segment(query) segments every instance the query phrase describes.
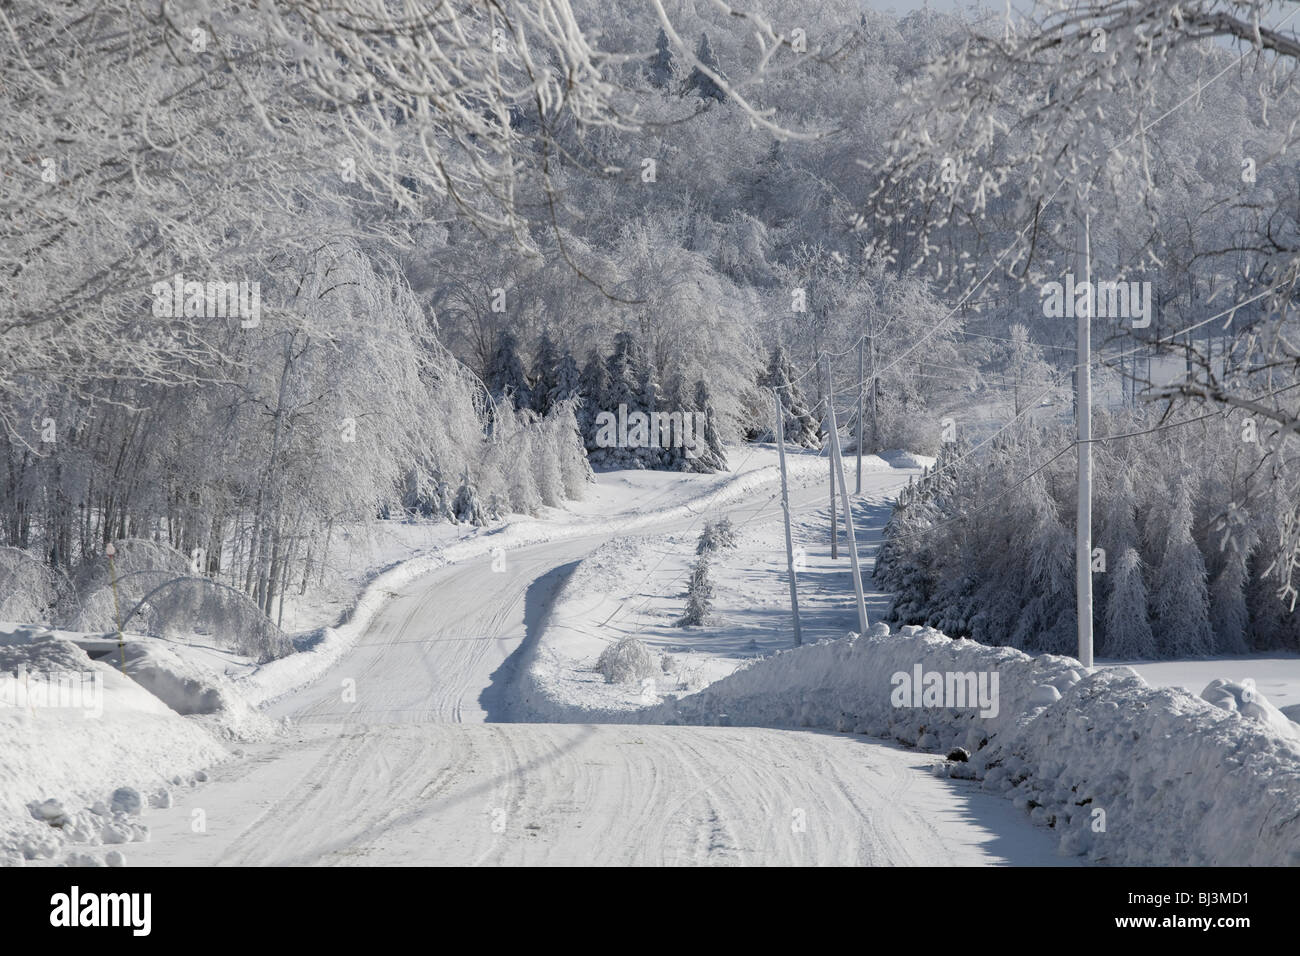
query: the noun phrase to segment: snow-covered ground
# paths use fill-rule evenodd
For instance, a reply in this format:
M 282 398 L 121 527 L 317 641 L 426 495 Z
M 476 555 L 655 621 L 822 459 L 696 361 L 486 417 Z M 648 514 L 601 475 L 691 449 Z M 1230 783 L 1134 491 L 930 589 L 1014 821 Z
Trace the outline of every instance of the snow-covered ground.
M 532 720 L 602 719 L 610 711 L 631 711 L 659 701 L 664 695 L 695 692 L 752 660 L 792 646 L 792 625 L 786 567 L 787 559 L 779 498 L 767 498 L 736 517 L 737 547 L 720 549 L 711 557 L 709 574 L 715 590 L 713 617 L 705 626 L 677 627 L 685 606 L 687 581 L 696 556 L 697 539 L 709 515 L 677 531 L 615 537 L 582 561 L 569 576 L 528 663 L 519 696 L 517 717 Z M 831 559 L 825 458 L 818 461 L 791 486 L 792 532 L 804 643 L 840 637 L 856 627 L 850 561 L 841 520 L 838 559 Z M 931 460 L 893 454 L 888 459 L 864 455 L 862 493 L 855 501 L 855 523 L 864 574 L 869 578 L 880 533 L 889 517 L 893 496 Z M 657 662 L 657 672 L 634 684 L 607 684 L 594 667 L 603 649 L 627 636 L 643 641 Z M 869 590 L 866 596 L 869 619 L 878 618 L 887 608 L 889 596 Z M 847 479 L 852 487 L 856 479 L 850 458 Z
M 246 755 L 211 768 L 212 781 L 193 791 L 174 790 L 174 805 L 141 808 L 153 840 L 130 847 L 129 863 L 296 862 L 465 862 L 1068 863 L 1007 804 L 967 784 L 927 774 L 937 759 L 865 738 L 782 730 L 473 723 L 499 718 L 512 708 L 520 663 L 543 632 L 556 590 L 575 565 L 612 537 L 653 528 L 685 537 L 704 520 L 726 511 L 738 525 L 773 501 L 774 474 L 768 461 L 766 474 L 746 466 L 739 475 L 704 478 L 632 474 L 601 476 L 612 492 L 604 510 L 554 523 L 550 542 L 522 543 L 546 535 L 543 524 L 524 522 L 495 536 L 514 545 L 500 554 L 465 541 L 461 559 L 397 584 L 377 577 L 333 651 L 277 680 L 281 688 L 316 670 L 308 685 L 281 693 L 265 714 L 295 720 L 289 732 L 245 745 Z M 821 473 L 825 460 L 792 458 L 792 473 Z M 59 849 L 94 856 L 103 850 L 92 845 Z M 378 587 L 393 592 L 364 609 Z M 235 688 L 259 688 L 252 678 L 239 678 Z
M 93 698 L 98 712 L 88 717 L 83 709 L 0 699 L 0 857 L 12 863 L 23 857 L 60 860 L 68 845 L 100 846 L 119 838 L 103 828 L 122 825 L 120 815 L 86 816 L 92 807 L 108 807 L 116 790 L 125 787 L 146 793 L 139 806 L 147 817 L 151 802 L 163 804 L 213 765 L 272 733 L 276 724 L 255 707 L 313 681 L 353 647 L 381 608 L 398 607 L 397 590 L 441 567 L 472 581 L 496 569 L 514 568 L 522 548 L 541 541 L 576 539 L 575 557 L 595 546 L 590 538 L 663 521 L 693 522 L 699 512 L 767 492 L 774 483 L 775 450 L 758 447 L 737 456 L 732 473 L 687 476 L 658 472 L 604 473 L 585 500 L 535 518 L 518 518 L 504 526 L 473 530 L 419 522 L 382 522 L 377 529 L 337 535 L 328 581 L 334 599 L 311 605 L 312 590 L 286 608 L 286 619 L 308 628 L 296 638 L 305 651 L 261 667 L 200 635 L 167 642 L 128 633 L 125 652 L 103 655 L 102 636 L 0 624 L 0 673 L 11 675 L 83 675 L 87 686 L 103 685 Z M 470 667 L 451 687 L 491 680 Z M 454 626 L 460 620 L 426 607 L 425 618 Z M 815 469 L 816 461 L 795 462 L 791 473 Z M 130 837 L 140 841 L 148 831 L 137 819 Z M 417 683 L 416 693 L 428 693 L 429 685 Z M 44 804 L 43 816 L 31 808 Z
M 652 471 L 619 471 L 602 474 L 585 498 L 560 509 L 547 509 L 537 518 L 518 516 L 503 524 L 459 536 L 443 546 L 408 554 L 405 558 L 355 577 L 361 595 L 346 607 L 333 626 L 322 626 L 296 640 L 306 650 L 241 675 L 241 687 L 247 699 L 262 705 L 314 680 L 354 644 L 379 609 L 403 586 L 440 567 L 484 559 L 499 574 L 519 549 L 536 544 L 599 535 L 610 537 L 626 531 L 673 522 L 695 527 L 710 509 L 738 505 L 756 497 L 768 504 L 776 500 L 777 456 L 774 447 L 754 446 L 739 450 L 729 472 L 704 476 Z M 825 467 L 825 460 L 811 454 L 790 456 L 789 471 L 792 479 L 808 478 Z
M 0 863 L 18 863 L 24 858 L 49 858 L 61 853 L 66 844 L 115 845 L 148 838 L 137 814 L 142 805 L 170 803 L 173 791 L 194 784 L 206 767 L 229 756 L 219 730 L 226 704 L 239 716 L 226 727 L 263 724 L 267 720 L 236 699 L 222 700 L 222 688 L 216 682 L 203 687 L 214 695 L 207 713 L 192 719 L 182 716 L 135 678 L 137 665 L 147 667 L 146 680 L 161 688 L 164 670 L 179 660 L 165 650 L 132 642 L 125 675 L 116 665 L 94 660 L 67 638 L 33 633 L 35 629 L 16 629 L 0 634 L 0 837 Z M 204 697 L 199 685 L 205 676 L 188 667 L 180 667 L 184 675 L 173 671 L 173 705 L 188 690 L 196 698 Z
M 1300 654 L 1262 654 L 1175 661 L 1140 662 L 1128 664 L 1153 687 L 1178 687 L 1198 695 L 1212 680 L 1223 678 L 1239 682 L 1252 681 L 1260 693 L 1295 721 L 1300 721 Z M 1098 664 L 1115 663 L 1102 660 Z
M 947 775 L 980 782 L 985 791 L 1002 794 L 1059 837 L 1059 852 L 1108 863 L 1138 865 L 1300 865 L 1300 732 L 1259 698 L 1243 700 L 1241 685 L 1217 688 L 1220 706 L 1178 689 L 1152 688 L 1128 667 L 1102 667 L 1089 672 L 1071 657 L 1033 656 L 1008 648 L 991 648 L 911 626 L 894 635 L 880 624 L 874 634 L 795 649 L 755 664 L 697 694 L 663 704 L 635 717 L 645 721 L 825 728 L 896 739 L 921 749 L 956 755 L 938 768 Z M 992 693 L 984 698 L 923 697 L 922 688 L 932 685 L 927 675 L 938 675 L 942 687 L 961 687 L 949 675 L 968 675 Z
M 48 707 L 0 708 L 0 787 L 0 859 L 85 863 L 849 863 L 1292 863 L 1300 811 L 1300 735 L 1266 699 L 1289 705 L 1300 660 L 1283 657 L 1105 666 L 1090 674 L 1069 658 L 1035 657 L 926 632 L 844 638 L 856 626 L 847 553 L 830 559 L 824 457 L 791 453 L 791 502 L 805 647 L 793 650 L 774 450 L 760 446 L 735 454 L 734 473 L 706 477 L 635 471 L 602 474 L 586 502 L 477 533 L 399 531 L 351 577 L 354 598 L 294 619 L 311 625 L 294 656 L 259 667 L 205 644 L 130 638 L 126 650 L 92 661 L 104 649 L 74 635 L 11 628 L 0 642 L 0 671 L 75 671 L 99 676 L 101 714 Z M 952 706 L 895 706 L 893 676 L 916 669 L 999 676 L 995 714 Z M 853 507 L 867 575 L 894 491 L 926 462 L 912 455 L 865 458 L 862 494 Z M 699 531 L 725 515 L 736 529 L 736 545 L 713 554 L 714 616 L 701 627 L 676 627 Z M 594 668 L 602 649 L 628 635 L 645 642 L 656 665 L 651 678 L 608 685 Z M 868 593 L 868 616 L 879 619 L 887 596 Z M 944 759 L 957 746 L 969 760 Z

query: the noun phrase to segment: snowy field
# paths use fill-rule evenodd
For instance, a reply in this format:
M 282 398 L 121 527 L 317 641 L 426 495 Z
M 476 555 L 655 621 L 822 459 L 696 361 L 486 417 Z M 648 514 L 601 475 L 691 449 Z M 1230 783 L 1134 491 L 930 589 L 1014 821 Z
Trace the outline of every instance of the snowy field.
M 1177 687 L 1198 695 L 1213 679 L 1222 678 L 1238 682 L 1253 681 L 1260 693 L 1295 721 L 1300 721 L 1300 655 L 1268 654 L 1209 658 L 1200 660 L 1139 662 L 1127 664 L 1153 687 Z M 1115 663 L 1098 659 L 1098 665 L 1105 666 Z

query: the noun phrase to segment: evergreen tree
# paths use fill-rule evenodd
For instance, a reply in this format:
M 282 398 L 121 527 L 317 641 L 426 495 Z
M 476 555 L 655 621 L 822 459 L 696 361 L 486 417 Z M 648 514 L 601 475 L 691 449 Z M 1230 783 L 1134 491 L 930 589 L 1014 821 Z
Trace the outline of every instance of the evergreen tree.
M 1096 544 L 1102 548 L 1106 558 L 1105 573 L 1094 574 L 1094 608 L 1096 615 L 1095 631 L 1100 636 L 1104 631 L 1105 609 L 1108 605 L 1110 589 L 1116 584 L 1112 564 L 1130 547 L 1139 555 L 1138 566 L 1141 571 L 1141 542 L 1136 523 L 1136 497 L 1129 471 L 1121 467 L 1117 478 L 1106 484 L 1102 495 Z M 1103 472 L 1107 463 L 1103 461 Z M 1144 578 L 1144 600 L 1146 591 Z
M 468 471 L 462 474 L 462 480 L 452 507 L 456 521 L 480 526 L 488 524 L 482 503 L 474 486 L 470 479 Z
M 568 401 L 581 393 L 581 382 L 579 369 L 571 352 L 566 349 L 561 356 L 552 374 L 548 378 L 549 383 L 545 401 L 547 414 L 561 403 Z
M 1210 620 L 1217 653 L 1236 654 L 1248 653 L 1250 649 L 1247 639 L 1250 617 L 1247 604 L 1248 562 L 1249 551 L 1253 542 L 1240 533 L 1225 543 L 1221 567 L 1210 585 Z
M 710 395 L 707 383 L 703 380 L 698 380 L 695 385 L 693 404 L 696 410 L 702 414 L 705 427 L 704 436 L 695 435 L 698 453 L 693 462 L 695 471 L 727 471 L 727 456 L 717 426 L 717 416 Z
M 637 455 L 644 467 L 651 469 L 666 468 L 672 458 L 668 453 L 672 434 L 661 434 L 653 426 L 653 412 L 666 410 L 661 408 L 660 388 L 657 378 L 657 371 L 653 362 L 648 360 L 644 364 L 641 377 L 639 408 L 649 419 L 648 432 L 649 443 L 636 451 Z
M 688 585 L 686 610 L 676 623 L 678 627 L 701 626 L 708 622 L 711 612 L 714 588 L 709 575 L 709 554 L 700 554 L 692 570 Z
M 638 408 L 641 391 L 644 360 L 642 351 L 633 333 L 624 331 L 617 334 L 614 339 L 614 349 L 607 362 L 607 390 L 602 400 L 607 404 L 608 410 L 617 414 L 619 404 L 625 404 L 629 414 Z
M 1028 534 L 1021 545 L 1027 553 L 1026 577 L 1031 595 L 1012 637 L 1012 644 L 1048 653 L 1065 654 L 1077 649 L 1075 612 L 1073 535 L 1061 522 L 1057 508 L 1040 476 L 1024 484 L 1023 503 L 1028 515 Z
M 1102 511 L 1101 532 L 1099 538 L 1108 556 L 1118 556 L 1130 548 L 1137 549 L 1140 545 L 1135 517 L 1136 511 L 1136 498 L 1131 477 L 1125 471 L 1109 486 Z
M 694 428 L 695 419 L 694 414 L 695 410 L 687 394 L 684 381 L 680 373 L 674 373 L 664 393 L 665 399 L 673 412 L 680 412 L 682 419 L 683 429 L 688 426 Z M 687 449 L 684 431 L 681 436 L 673 436 L 673 440 L 664 450 L 662 467 L 668 470 L 685 472 L 694 470 L 694 464 L 687 454 Z
M 607 408 L 606 397 L 609 390 L 609 383 L 607 365 L 598 352 L 592 351 L 580 375 L 579 388 L 581 403 L 575 415 L 584 446 L 591 455 L 591 460 L 596 462 L 598 453 L 602 451 L 596 444 L 596 419 L 599 412 Z
M 502 333 L 485 374 L 485 384 L 491 397 L 497 401 L 509 399 L 516 407 L 527 408 L 531 406 L 532 400 L 527 374 L 519 355 L 518 341 L 513 332 L 507 330 Z
M 561 360 L 560 351 L 548 332 L 544 333 L 539 340 L 533 363 L 534 376 L 531 384 L 532 394 L 532 408 L 540 415 L 544 415 L 549 411 Z
M 726 102 L 725 93 L 711 77 L 702 72 L 698 66 L 693 66 L 685 85 L 684 92 L 697 92 L 700 97 L 705 100 L 713 99 L 720 103 Z M 716 75 L 726 79 L 713 52 L 707 33 L 702 33 L 699 45 L 695 55 L 697 60 Z
M 652 85 L 661 89 L 668 89 L 672 82 L 676 69 L 669 41 L 661 26 L 656 41 L 656 51 L 650 61 L 649 77 Z
M 1150 625 L 1147 593 L 1139 555 L 1134 547 L 1128 546 L 1116 554 L 1108 566 L 1109 585 L 1100 644 L 1103 654 L 1122 660 L 1146 660 L 1156 656 L 1157 649 L 1155 639 Z
M 617 334 L 614 340 L 614 349 L 607 361 L 607 383 L 602 409 L 617 417 L 621 414 L 629 417 L 640 409 L 644 370 L 644 360 L 642 350 L 633 334 L 625 331 Z M 641 467 L 642 457 L 634 450 L 617 447 L 607 447 L 593 452 L 592 458 L 608 466 L 621 467 Z
M 1189 483 L 1185 480 L 1179 482 L 1168 516 L 1167 535 L 1155 580 L 1154 601 L 1156 638 L 1161 649 L 1171 657 L 1201 656 L 1212 652 L 1214 645 L 1209 619 L 1209 603 L 1204 560 L 1192 536 L 1193 506 Z
M 758 384 L 762 389 L 776 389 L 785 415 L 785 439 L 789 443 L 805 447 L 819 447 L 817 423 L 808 409 L 805 400 L 794 381 L 795 373 L 785 348 L 779 345 L 772 349 L 767 368 L 760 376 Z
M 1277 593 L 1276 561 L 1288 559 L 1281 552 L 1281 545 L 1275 539 L 1263 539 L 1249 556 L 1247 563 L 1248 570 L 1247 601 L 1250 612 L 1249 641 L 1252 650 L 1270 650 L 1284 648 L 1300 648 L 1297 633 L 1300 628 L 1300 608 L 1292 612 Z

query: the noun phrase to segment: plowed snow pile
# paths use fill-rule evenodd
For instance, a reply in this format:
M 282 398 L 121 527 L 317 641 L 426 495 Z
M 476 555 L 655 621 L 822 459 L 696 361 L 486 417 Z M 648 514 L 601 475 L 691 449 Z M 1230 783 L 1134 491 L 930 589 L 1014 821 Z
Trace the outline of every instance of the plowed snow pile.
M 77 645 L 59 636 L 0 633 L 0 864 L 61 857 L 67 845 L 101 846 L 147 839 L 147 828 L 138 818 L 150 807 L 170 804 L 170 788 L 192 783 L 198 770 L 228 756 L 215 735 L 234 738 L 240 730 L 266 729 L 270 722 L 232 702 L 215 683 L 208 683 L 159 642 L 132 639 L 133 659 L 126 667 L 159 685 L 169 683 L 177 704 L 184 692 L 211 705 L 203 717 L 184 717 L 119 669 L 92 659 Z M 83 853 L 74 855 L 73 863 L 99 862 Z M 232 719 L 225 710 L 238 706 Z
M 638 713 L 645 722 L 821 727 L 893 738 L 922 749 L 948 753 L 963 747 L 970 760 L 950 760 L 943 768 L 952 776 L 981 780 L 984 788 L 1011 798 L 1038 823 L 1060 831 L 1060 851 L 1114 864 L 1300 865 L 1300 746 L 1290 728 L 1267 717 L 1275 709 L 1255 693 L 1250 708 L 1228 710 L 1176 688 L 1154 689 L 1126 666 L 1087 672 L 1075 659 L 1052 656 L 1032 657 L 1015 649 L 987 647 L 927 629 L 907 628 L 892 636 L 879 624 L 871 634 L 794 649 L 756 663 L 694 695 Z M 916 677 L 918 664 L 922 675 L 956 675 L 997 676 L 996 714 L 966 706 L 894 706 L 914 700 L 900 674 Z

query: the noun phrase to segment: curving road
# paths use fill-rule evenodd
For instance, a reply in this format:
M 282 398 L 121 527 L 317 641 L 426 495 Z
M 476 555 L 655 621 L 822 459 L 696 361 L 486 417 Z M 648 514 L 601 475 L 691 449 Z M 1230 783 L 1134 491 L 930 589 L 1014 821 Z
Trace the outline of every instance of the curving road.
M 606 538 L 592 535 L 511 551 L 505 571 L 493 571 L 489 559 L 440 569 L 394 593 L 357 645 L 317 682 L 272 706 L 270 713 L 294 717 L 294 731 L 214 770 L 209 783 L 183 796 L 172 809 L 149 813 L 152 843 L 130 847 L 134 865 L 619 864 L 1062 865 L 1050 833 L 1036 830 L 1006 801 L 927 772 L 936 758 L 860 736 L 774 729 L 509 723 L 510 689 L 521 646 L 537 637 L 550 599 L 572 565 Z M 814 489 L 797 502 L 815 508 Z M 202 810 L 203 829 L 195 833 L 196 810 Z

